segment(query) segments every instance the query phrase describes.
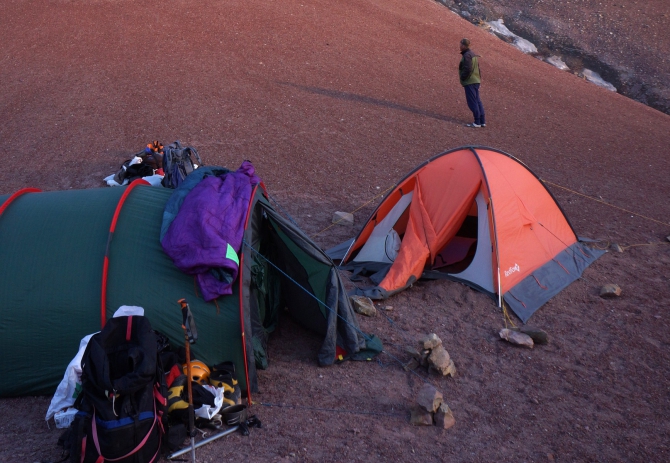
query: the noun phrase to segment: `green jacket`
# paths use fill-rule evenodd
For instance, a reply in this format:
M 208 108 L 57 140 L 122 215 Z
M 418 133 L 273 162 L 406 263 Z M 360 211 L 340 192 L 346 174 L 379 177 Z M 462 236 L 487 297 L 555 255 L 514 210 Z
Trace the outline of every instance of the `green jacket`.
M 481 83 L 481 75 L 478 60 L 478 55 L 475 55 L 472 50 L 469 49 L 461 53 L 462 58 L 459 64 L 459 76 L 461 85 L 464 86 Z

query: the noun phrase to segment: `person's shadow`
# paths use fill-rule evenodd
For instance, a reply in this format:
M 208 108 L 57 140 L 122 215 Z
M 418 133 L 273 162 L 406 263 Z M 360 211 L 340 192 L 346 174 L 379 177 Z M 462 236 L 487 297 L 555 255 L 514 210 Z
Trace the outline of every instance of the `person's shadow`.
M 434 112 L 397 103 L 390 101 L 379 99 L 353 93 L 327 89 L 323 88 L 300 85 L 288 82 L 276 82 L 280 85 L 289 86 L 307 92 L 347 101 L 351 101 L 359 103 L 374 105 L 391 109 L 403 111 L 427 117 L 460 125 L 462 125 L 462 122 L 453 118 Z

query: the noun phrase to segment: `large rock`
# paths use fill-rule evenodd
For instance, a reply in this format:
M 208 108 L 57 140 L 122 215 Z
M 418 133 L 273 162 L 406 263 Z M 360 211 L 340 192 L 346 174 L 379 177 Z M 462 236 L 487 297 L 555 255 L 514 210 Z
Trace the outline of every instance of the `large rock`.
M 451 359 L 449 354 L 443 346 L 439 346 L 432 350 L 428 358 L 429 366 L 433 368 L 438 371 L 444 375 L 447 375 L 449 372 L 449 368 L 451 363 Z
M 410 424 L 417 426 L 433 426 L 433 414 L 427 411 L 421 406 L 416 405 L 411 408 Z
M 612 298 L 621 296 L 622 291 L 618 285 L 614 284 L 607 284 L 602 287 L 600 291 L 600 297 L 605 298 Z
M 338 211 L 334 213 L 332 220 L 333 224 L 352 226 L 354 223 L 354 217 L 352 213 Z
M 443 429 L 448 429 L 452 427 L 455 423 L 455 419 L 452 412 L 449 408 L 446 403 L 442 403 L 434 415 L 435 425 Z
M 377 312 L 371 299 L 367 297 L 355 295 L 350 297 L 354 309 L 357 313 L 371 317 L 376 316 Z
M 427 411 L 433 413 L 439 408 L 442 403 L 443 399 L 443 394 L 430 384 L 424 383 L 420 389 L 417 396 L 416 400 L 417 404 L 424 408 Z
M 423 349 L 434 349 L 437 347 L 442 345 L 442 340 L 434 333 L 426 335 L 423 339 L 420 340 L 420 347 Z
M 509 329 L 502 329 L 499 333 L 500 338 L 506 340 L 512 344 L 530 348 L 533 348 L 534 342 L 532 338 L 528 335 L 520 332 Z
M 512 328 L 512 330 L 525 334 L 531 337 L 534 343 L 540 345 L 544 345 L 548 344 L 548 337 L 547 333 L 543 330 L 537 328 L 525 327 L 521 327 L 517 328 Z

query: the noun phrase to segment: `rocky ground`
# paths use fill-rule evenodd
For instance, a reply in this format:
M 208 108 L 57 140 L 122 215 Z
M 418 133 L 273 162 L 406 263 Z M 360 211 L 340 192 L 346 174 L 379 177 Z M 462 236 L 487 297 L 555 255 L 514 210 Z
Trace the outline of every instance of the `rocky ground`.
M 620 93 L 666 113 L 670 113 L 670 35 L 665 31 L 670 15 L 670 5 L 665 0 L 639 1 L 622 0 L 618 1 L 580 0 L 565 1 L 537 0 L 438 0 L 453 11 L 477 24 L 502 18 L 510 30 L 535 44 L 540 58 L 559 56 L 577 74 L 584 68 L 596 71 L 608 82 L 612 83 Z
M 248 437 L 235 434 L 197 450 L 198 461 L 543 461 L 663 462 L 669 460 L 670 322 L 670 207 L 668 203 L 670 116 L 528 56 L 432 0 L 359 0 L 343 3 L 321 0 L 299 0 L 274 3 L 256 1 L 52 1 L 25 0 L 5 3 L 0 22 L 3 32 L 0 60 L 0 134 L 4 161 L 0 174 L 0 196 L 28 186 L 48 190 L 103 187 L 102 178 L 117 171 L 122 162 L 153 139 L 196 146 L 206 163 L 235 168 L 250 158 L 275 200 L 325 249 L 353 235 L 379 200 L 378 195 L 423 161 L 445 149 L 472 144 L 492 146 L 516 155 L 546 182 L 580 235 L 597 239 L 600 248 L 621 244 L 623 252 L 607 252 L 577 281 L 538 311 L 528 323 L 549 333 L 549 345 L 517 349 L 497 337 L 506 320 L 489 297 L 452 282 L 421 282 L 383 303 L 394 308 L 371 318 L 360 317 L 361 328 L 382 338 L 386 351 L 375 360 L 318 368 L 315 355 L 319 340 L 286 319 L 270 342 L 270 368 L 260 374 L 261 391 L 252 410 L 264 423 Z M 57 461 L 59 431 L 43 423 L 49 396 L 0 399 L 0 462 Z M 470 37 L 486 68 L 482 94 L 487 113 L 487 129 L 467 129 L 471 117 L 456 75 L 459 38 Z M 438 334 L 459 371 L 455 378 L 404 370 L 405 348 L 430 331 Z M 440 389 L 457 422 L 450 430 L 409 425 L 410 411 L 418 390 L 426 381 Z M 639 47 L 636 39 L 659 27 L 652 14 L 637 15 L 626 1 L 616 40 L 626 32 L 632 40 L 618 43 L 665 60 L 667 37 Z M 557 29 L 573 10 L 552 12 L 552 1 L 533 3 Z M 355 211 L 355 227 L 328 227 L 334 211 Z M 599 288 L 612 282 L 624 290 L 618 299 L 600 299 Z M 645 13 L 661 6 L 660 1 L 635 4 Z M 579 2 L 576 9 L 595 12 L 595 3 Z M 510 29 L 523 36 L 511 17 L 503 16 Z M 599 14 L 612 15 L 614 5 L 607 3 Z

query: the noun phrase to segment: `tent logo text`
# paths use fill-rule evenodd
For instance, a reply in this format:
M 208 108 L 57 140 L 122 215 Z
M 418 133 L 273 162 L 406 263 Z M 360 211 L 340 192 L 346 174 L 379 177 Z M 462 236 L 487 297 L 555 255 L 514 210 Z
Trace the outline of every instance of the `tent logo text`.
M 516 262 L 515 265 L 511 267 L 507 270 L 504 272 L 505 276 L 505 277 L 509 277 L 512 273 L 516 272 L 520 272 L 520 268 L 518 264 Z

